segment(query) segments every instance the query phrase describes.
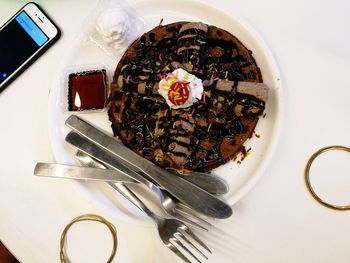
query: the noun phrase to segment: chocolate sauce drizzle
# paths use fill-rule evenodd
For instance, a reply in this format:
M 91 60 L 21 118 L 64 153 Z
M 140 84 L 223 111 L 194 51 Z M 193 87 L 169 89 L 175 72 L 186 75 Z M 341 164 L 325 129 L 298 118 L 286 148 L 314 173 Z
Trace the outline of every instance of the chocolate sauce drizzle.
M 218 90 L 217 85 L 219 79 L 225 79 L 231 81 L 245 81 L 262 82 L 261 75 L 255 62 L 246 50 L 241 50 L 235 41 L 221 39 L 223 33 L 219 30 L 212 38 L 214 27 L 209 27 L 208 32 L 194 28 L 191 28 L 179 33 L 180 25 L 176 25 L 160 26 L 146 34 L 136 41 L 136 53 L 134 57 L 127 57 L 122 60 L 123 66 L 114 78 L 119 87 L 112 93 L 114 106 L 109 112 L 115 137 L 119 136 L 123 143 L 141 155 L 164 167 L 202 171 L 207 171 L 226 162 L 229 158 L 223 155 L 223 143 L 239 144 L 238 140 L 243 133 L 247 133 L 248 126 L 254 126 L 265 107 L 264 102 L 252 96 L 238 93 L 235 85 L 226 90 Z M 186 109 L 170 110 L 163 97 L 158 94 L 158 81 L 179 66 L 209 83 L 205 87 L 205 94 L 201 101 Z M 235 107 L 240 110 L 239 114 L 234 111 Z M 161 34 L 155 33 L 161 29 L 163 30 Z

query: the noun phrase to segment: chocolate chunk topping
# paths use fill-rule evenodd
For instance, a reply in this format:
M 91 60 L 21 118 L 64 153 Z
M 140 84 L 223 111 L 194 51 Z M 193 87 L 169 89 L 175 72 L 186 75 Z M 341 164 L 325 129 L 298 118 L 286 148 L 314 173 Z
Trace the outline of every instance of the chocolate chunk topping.
M 225 30 L 198 22 L 180 22 L 167 25 L 161 25 L 146 33 L 131 45 L 118 64 L 111 87 L 111 105 L 108 111 L 114 134 L 119 137 L 125 145 L 144 157 L 165 168 L 181 170 L 188 170 L 207 171 L 227 162 L 243 149 L 242 145 L 252 134 L 260 115 L 264 111 L 267 98 L 267 87 L 262 83 L 262 78 L 251 52 L 236 38 Z M 182 68 L 202 79 L 205 92 L 201 100 L 187 109 L 170 110 L 163 97 L 158 94 L 158 84 L 160 79 L 177 68 Z

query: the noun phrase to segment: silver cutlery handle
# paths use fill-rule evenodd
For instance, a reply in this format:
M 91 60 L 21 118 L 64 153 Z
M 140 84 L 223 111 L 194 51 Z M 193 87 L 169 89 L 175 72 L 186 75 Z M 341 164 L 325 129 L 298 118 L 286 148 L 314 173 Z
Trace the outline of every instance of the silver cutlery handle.
M 217 176 L 205 173 L 203 173 L 193 172 L 190 176 L 184 175 L 177 175 L 180 176 L 186 180 L 191 182 L 191 183 L 196 185 L 206 190 L 210 193 L 219 196 L 228 193 L 229 189 L 229 187 L 227 183 L 221 178 Z
M 198 185 L 203 184 L 207 185 L 207 187 L 203 187 L 203 189 L 208 189 L 208 191 L 213 194 L 220 195 L 226 194 L 228 190 L 228 186 L 224 180 L 214 175 L 204 173 L 200 173 L 196 172 L 190 175 L 182 177 L 184 178 L 192 183 L 196 184 Z M 86 165 L 91 168 L 95 168 L 106 169 L 104 165 L 99 163 L 95 161 L 89 156 L 78 150 L 75 155 L 75 156 L 82 164 Z M 213 192 L 209 191 L 210 188 Z M 182 175 L 177 175 L 180 176 Z
M 105 134 L 82 119 L 72 114 L 66 121 L 66 125 L 72 129 L 100 146 L 116 155 L 124 165 L 132 169 L 136 169 L 137 171 L 141 171 L 152 179 L 153 170 L 160 170 L 165 176 L 174 176 L 166 170 L 162 169 L 146 159 L 138 155 L 130 149 L 121 144 L 111 137 Z M 221 195 L 227 193 L 229 188 L 225 181 L 218 177 L 196 172 L 194 172 L 188 176 L 180 176 L 180 180 L 185 178 L 188 181 L 215 195 Z M 201 180 L 205 176 L 205 180 Z
M 79 133 L 71 132 L 66 136 L 66 141 L 78 147 L 86 153 L 108 165 L 113 167 L 117 158 L 118 163 L 122 162 L 131 165 L 137 170 L 143 172 L 153 180 L 161 187 L 165 189 L 175 197 L 195 210 L 199 212 L 215 218 L 229 218 L 232 214 L 232 208 L 223 201 L 212 195 L 206 191 L 180 177 L 171 174 L 138 155 L 131 150 L 117 142 L 116 140 L 110 137 L 77 116 L 71 115 L 65 123 Z M 99 151 L 92 151 L 84 144 L 95 144 L 94 148 Z M 140 182 L 137 178 L 133 178 Z
M 89 140 L 79 134 L 75 132 L 70 132 L 66 137 L 66 141 L 76 147 L 81 151 L 90 156 L 93 157 L 105 165 L 113 169 L 122 171 L 125 174 L 131 178 L 143 184 L 144 184 L 150 188 L 152 188 L 154 184 L 133 170 L 130 169 L 119 162 L 112 154 L 105 151 Z
M 108 167 L 115 170 L 120 170 L 126 175 L 140 183 L 144 184 L 154 192 L 159 192 L 159 187 L 138 173 L 122 164 L 120 162 L 113 154 L 101 148 L 88 139 L 79 134 L 75 132 L 71 131 L 66 137 L 66 141 L 76 147 L 81 151 L 86 154 L 94 158 Z
M 133 204 L 142 211 L 145 212 L 148 216 L 152 217 L 153 213 L 153 212 L 149 210 L 143 202 L 135 195 L 133 191 L 128 188 L 125 184 L 121 183 L 116 183 L 108 182 L 108 183 L 112 188 L 116 190 L 121 194 Z M 87 166 L 92 168 L 96 168 L 103 169 L 107 170 L 105 166 L 97 161 L 96 161 L 91 157 L 78 150 L 76 154 L 75 155 L 78 160 L 82 165 Z
M 63 178 L 81 180 L 86 180 L 99 181 L 121 183 L 138 183 L 126 175 L 116 170 L 106 169 L 102 169 L 87 167 L 81 167 L 50 163 L 42 163 L 40 162 L 36 164 L 34 171 L 34 175 L 38 176 L 59 178 Z
M 166 176 L 162 173 L 160 168 L 152 171 L 152 177 L 156 182 L 159 185 L 166 190 L 183 203 L 197 211 L 211 217 L 218 218 L 229 218 L 232 214 L 232 208 L 223 201 L 212 195 L 202 189 L 179 177 L 171 175 L 172 176 Z M 71 131 L 66 137 L 66 141 L 72 144 L 83 152 L 96 159 L 107 166 L 113 169 L 120 169 L 120 162 L 117 156 L 110 152 L 100 147 L 85 137 L 73 131 Z M 131 170 L 125 172 L 137 181 L 146 185 L 154 191 L 159 191 L 159 188 L 141 175 Z
M 151 217 L 153 216 L 153 212 L 150 210 L 148 208 L 137 195 L 135 195 L 133 191 L 128 188 L 125 184 L 121 183 L 116 183 L 108 182 L 108 183 L 112 188 L 116 190 L 127 199 L 134 205 L 139 209 Z M 88 155 L 87 155 L 79 150 L 78 150 L 75 155 L 75 156 L 82 165 L 87 166 L 93 168 L 97 168 L 101 169 L 108 170 L 103 164 L 98 162 Z
M 109 183 L 111 182 L 107 183 L 113 188 L 119 192 L 121 194 L 128 200 L 138 208 L 152 218 L 153 218 L 154 214 L 143 202 L 142 200 L 135 195 L 133 191 L 128 188 L 125 184 L 121 183 Z

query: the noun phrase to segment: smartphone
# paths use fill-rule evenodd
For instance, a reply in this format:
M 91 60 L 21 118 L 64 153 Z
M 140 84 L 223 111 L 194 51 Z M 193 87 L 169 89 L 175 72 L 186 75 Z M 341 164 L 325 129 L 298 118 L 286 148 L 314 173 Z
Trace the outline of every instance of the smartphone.
M 30 2 L 22 8 L 0 28 L 0 93 L 21 73 L 52 45 L 58 40 L 61 34 L 60 30 L 48 16 L 37 4 Z

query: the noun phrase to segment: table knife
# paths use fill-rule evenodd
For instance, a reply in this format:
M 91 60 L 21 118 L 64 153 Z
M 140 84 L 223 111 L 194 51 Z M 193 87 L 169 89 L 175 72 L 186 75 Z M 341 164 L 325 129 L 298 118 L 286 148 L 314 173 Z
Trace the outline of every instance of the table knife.
M 66 121 L 66 125 L 82 135 L 93 141 L 106 149 L 111 140 L 115 142 L 117 148 L 121 150 L 126 151 L 126 156 L 132 155 L 136 155 L 139 161 L 143 159 L 146 163 L 146 167 L 149 164 L 155 167 L 155 165 L 146 159 L 136 154 L 132 151 L 121 144 L 114 139 L 98 130 L 93 126 L 82 119 L 72 114 Z M 176 176 L 179 176 L 188 181 L 200 187 L 210 193 L 216 195 L 223 195 L 227 193 L 229 189 L 228 185 L 225 180 L 217 176 L 206 173 L 196 172 L 192 172 L 191 174 L 182 176 L 176 172 Z M 107 140 L 104 142 L 100 142 L 93 139 L 97 138 L 101 139 L 101 132 L 104 136 L 108 136 L 103 140 Z M 89 129 L 97 130 L 93 133 L 89 132 Z M 142 163 L 138 162 L 136 166 L 137 166 Z M 124 162 L 127 166 L 129 164 Z M 167 170 L 166 172 L 168 175 L 169 173 Z M 133 163 L 134 168 L 135 163 Z
M 140 172 L 146 174 L 163 189 L 166 190 L 182 202 L 197 211 L 209 216 L 216 218 L 226 218 L 232 216 L 232 210 L 230 206 L 220 199 L 210 194 L 204 190 L 180 177 L 173 175 L 150 162 L 119 143 L 114 139 L 105 134 L 76 116 L 71 116 L 67 121 L 70 127 L 74 127 L 79 133 L 72 131 L 66 136 L 66 141 L 75 146 L 85 153 L 93 157 L 112 168 L 120 165 L 120 161 L 127 165 L 128 169 L 139 172 L 133 176 L 129 173 L 126 173 L 137 181 L 148 185 L 153 183 L 140 174 Z

